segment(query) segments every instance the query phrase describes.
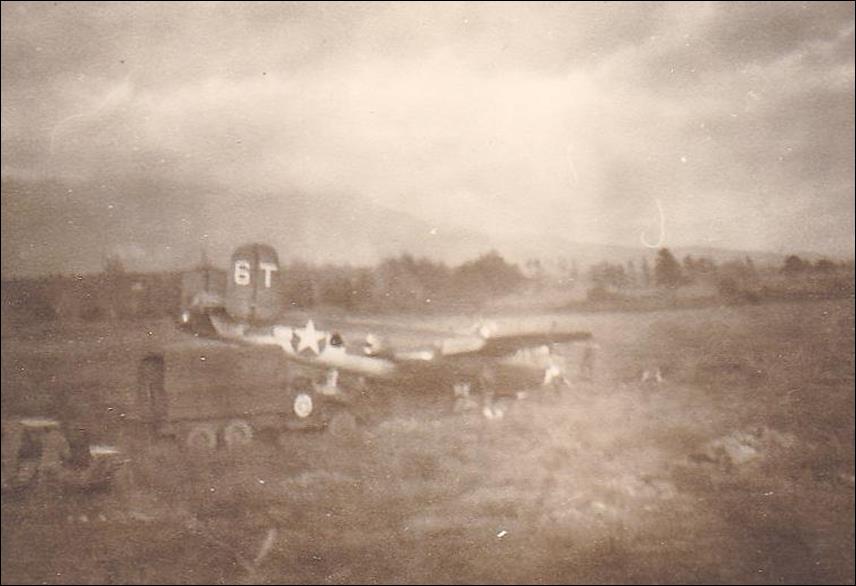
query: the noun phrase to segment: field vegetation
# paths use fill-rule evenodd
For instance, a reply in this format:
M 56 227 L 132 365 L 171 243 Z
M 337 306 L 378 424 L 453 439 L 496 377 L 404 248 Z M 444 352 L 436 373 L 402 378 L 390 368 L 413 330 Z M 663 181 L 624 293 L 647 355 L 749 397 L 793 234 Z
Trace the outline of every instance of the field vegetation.
M 566 347 L 571 386 L 560 391 L 532 388 L 527 399 L 507 403 L 502 419 L 487 420 L 477 412 L 453 413 L 445 401 L 419 406 L 390 395 L 397 408 L 347 440 L 320 433 L 294 433 L 238 451 L 222 451 L 203 457 L 161 444 L 132 455 L 112 491 L 77 494 L 47 482 L 28 492 L 3 492 L 2 581 L 6 583 L 643 583 L 853 583 L 854 572 L 854 308 L 852 299 L 715 306 L 677 311 L 510 314 L 494 316 L 501 329 L 557 324 L 592 330 L 599 345 L 594 380 L 576 378 L 577 351 Z M 134 352 L 173 336 L 168 320 L 40 325 L 3 338 L 3 408 L 50 404 L 52 394 L 64 388 L 87 389 L 91 399 L 79 405 L 102 422 L 105 442 L 121 429 L 122 390 L 132 385 Z M 472 316 L 422 317 L 398 315 L 397 325 L 448 328 L 468 325 Z

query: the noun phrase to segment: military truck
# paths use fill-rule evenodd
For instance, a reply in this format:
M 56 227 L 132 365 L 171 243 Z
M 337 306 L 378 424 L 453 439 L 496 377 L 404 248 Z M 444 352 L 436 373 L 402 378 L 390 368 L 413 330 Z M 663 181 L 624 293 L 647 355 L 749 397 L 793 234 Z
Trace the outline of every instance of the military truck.
M 211 450 L 246 445 L 259 436 L 276 435 L 289 430 L 329 430 L 335 435 L 343 436 L 354 432 L 356 420 L 349 410 L 349 397 L 337 384 L 337 372 L 320 373 L 285 360 L 278 348 L 233 346 L 211 341 L 194 340 L 190 343 L 175 345 L 145 356 L 139 362 L 134 408 L 127 415 L 127 425 L 150 438 L 173 438 L 189 449 Z

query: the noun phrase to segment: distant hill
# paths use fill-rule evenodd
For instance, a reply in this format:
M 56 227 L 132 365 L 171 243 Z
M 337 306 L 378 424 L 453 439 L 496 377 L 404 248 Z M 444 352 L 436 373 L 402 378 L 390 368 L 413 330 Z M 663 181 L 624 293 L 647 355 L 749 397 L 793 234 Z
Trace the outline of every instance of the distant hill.
M 118 255 L 129 270 L 145 271 L 179 269 L 195 265 L 204 249 L 215 264 L 224 265 L 235 246 L 250 241 L 267 241 L 276 247 L 283 261 L 300 259 L 315 263 L 367 265 L 406 251 L 453 263 L 489 250 L 493 243 L 478 231 L 455 228 L 438 228 L 409 215 L 346 195 L 250 194 L 239 204 L 234 203 L 235 198 L 210 187 L 157 183 L 127 179 L 105 183 L 78 183 L 2 181 L 2 264 L 4 277 L 99 271 L 108 255 Z
M 99 272 L 108 256 L 118 256 L 130 271 L 177 270 L 196 265 L 204 248 L 212 262 L 223 267 L 235 246 L 250 241 L 266 241 L 276 247 L 284 262 L 297 259 L 315 263 L 367 265 L 404 252 L 456 264 L 494 249 L 512 262 L 521 263 L 536 257 L 550 267 L 562 259 L 575 261 L 581 270 L 598 261 L 625 262 L 655 255 L 654 249 L 579 242 L 549 234 L 534 233 L 530 236 L 491 234 L 488 227 L 479 228 L 479 218 L 454 218 L 443 227 L 418 219 L 418 209 L 410 213 L 389 209 L 349 194 L 307 194 L 292 192 L 285 186 L 281 193 L 250 193 L 238 200 L 222 188 L 129 177 L 100 182 L 2 180 L 2 277 Z M 758 264 L 781 264 L 785 254 L 700 247 L 674 247 L 675 256 L 707 256 L 719 261 L 750 256 Z M 810 260 L 821 255 L 799 253 Z

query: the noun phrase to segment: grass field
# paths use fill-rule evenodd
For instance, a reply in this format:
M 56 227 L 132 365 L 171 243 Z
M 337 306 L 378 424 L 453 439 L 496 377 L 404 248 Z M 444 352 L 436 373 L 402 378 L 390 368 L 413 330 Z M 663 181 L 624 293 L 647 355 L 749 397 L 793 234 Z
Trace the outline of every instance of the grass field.
M 575 380 L 561 394 L 535 389 L 526 400 L 513 402 L 502 419 L 402 408 L 348 440 L 317 433 L 297 433 L 241 451 L 216 453 L 202 459 L 162 445 L 135 459 L 111 493 L 73 494 L 45 484 L 30 494 L 3 494 L 2 582 L 16 583 L 854 583 L 854 309 L 853 300 L 714 308 L 667 312 L 506 317 L 496 320 L 506 330 L 557 325 L 592 330 L 599 345 L 594 381 Z M 50 395 L 68 387 L 88 389 L 95 409 L 107 416 L 120 408 L 135 368 L 131 356 L 170 337 L 168 324 L 143 324 L 128 331 L 49 329 L 3 338 L 3 408 L 37 410 L 51 404 Z M 465 327 L 471 318 L 398 319 L 405 326 Z M 641 373 L 658 369 L 665 380 L 641 382 Z M 104 391 L 116 392 L 116 405 L 102 399 Z

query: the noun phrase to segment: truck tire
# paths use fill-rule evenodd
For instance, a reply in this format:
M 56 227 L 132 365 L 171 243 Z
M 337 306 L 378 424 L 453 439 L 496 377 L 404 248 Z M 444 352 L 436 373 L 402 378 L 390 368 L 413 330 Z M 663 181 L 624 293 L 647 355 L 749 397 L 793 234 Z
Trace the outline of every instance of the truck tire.
M 334 437 L 341 439 L 349 439 L 356 436 L 358 429 L 356 419 L 353 414 L 347 411 L 338 411 L 331 419 L 328 425 L 329 433 Z
M 249 423 L 243 420 L 233 420 L 226 425 L 223 431 L 223 439 L 226 446 L 230 448 L 245 446 L 251 444 L 253 440 L 253 429 Z
M 314 407 L 311 395 L 304 393 L 300 393 L 295 396 L 293 407 L 294 412 L 300 419 L 304 419 L 313 413 Z
M 208 451 L 212 451 L 216 449 L 217 445 L 217 439 L 216 428 L 210 424 L 198 424 L 191 427 L 188 431 L 185 437 L 185 446 L 191 450 Z

